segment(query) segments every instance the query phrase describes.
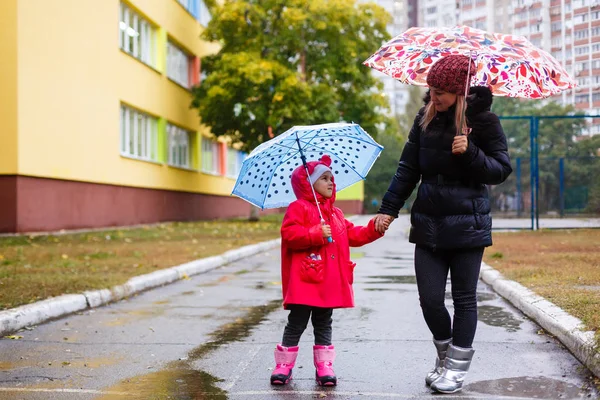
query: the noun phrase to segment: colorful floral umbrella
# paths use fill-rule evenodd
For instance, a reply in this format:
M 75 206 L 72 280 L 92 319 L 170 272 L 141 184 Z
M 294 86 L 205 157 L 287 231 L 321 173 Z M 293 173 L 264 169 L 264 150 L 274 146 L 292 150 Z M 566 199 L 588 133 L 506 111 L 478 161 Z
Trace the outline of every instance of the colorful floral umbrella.
M 545 98 L 575 87 L 576 83 L 555 58 L 546 52 L 534 46 L 523 36 L 492 33 L 466 26 L 458 26 L 451 28 L 410 28 L 384 45 L 363 63 L 404 83 L 421 86 L 427 86 L 426 79 L 430 67 L 440 58 L 454 54 L 471 56 L 477 66 L 477 73 L 470 84 L 490 86 L 494 95 L 525 98 Z

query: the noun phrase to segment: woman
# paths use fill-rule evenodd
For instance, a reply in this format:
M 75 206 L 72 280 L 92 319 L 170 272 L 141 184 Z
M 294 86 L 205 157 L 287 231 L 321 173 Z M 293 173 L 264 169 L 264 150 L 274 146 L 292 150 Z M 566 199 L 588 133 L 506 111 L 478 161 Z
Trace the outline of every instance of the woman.
M 472 87 L 466 99 L 465 92 L 469 62 L 471 62 L 470 78 L 475 72 L 475 66 L 466 56 L 452 55 L 441 59 L 433 65 L 427 78 L 429 89 L 426 105 L 417 115 L 402 153 L 398 167 L 375 219 L 376 228 L 380 233 L 394 219 L 420 180 L 417 198 L 412 207 L 410 241 L 415 244 L 415 268 L 421 307 L 426 322 L 432 334 L 437 353 L 435 368 L 426 376 L 426 383 L 439 393 L 453 393 L 462 389 L 463 381 L 474 353 L 472 346 L 477 324 L 477 305 L 476 290 L 484 248 L 492 244 L 490 206 L 486 185 L 496 185 L 502 183 L 512 171 L 505 136 L 497 116 L 491 112 L 492 94 L 488 87 Z M 454 307 L 453 323 L 444 303 L 447 275 L 450 270 Z M 460 117 L 466 100 L 466 120 Z

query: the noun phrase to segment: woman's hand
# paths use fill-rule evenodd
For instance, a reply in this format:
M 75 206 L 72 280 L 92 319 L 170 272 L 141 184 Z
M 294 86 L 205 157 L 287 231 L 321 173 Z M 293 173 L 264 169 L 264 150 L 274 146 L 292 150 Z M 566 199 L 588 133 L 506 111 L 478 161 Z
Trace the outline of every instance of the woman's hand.
M 383 234 L 389 227 L 391 223 L 394 219 L 392 216 L 383 214 L 377 214 L 374 218 L 375 229 L 378 233 Z
M 323 238 L 327 238 L 331 237 L 331 229 L 330 225 L 323 224 L 321 227 L 322 227 L 322 230 Z
M 452 154 L 458 155 L 466 152 L 468 145 L 468 140 L 466 135 L 458 135 L 454 137 L 454 140 L 452 146 Z

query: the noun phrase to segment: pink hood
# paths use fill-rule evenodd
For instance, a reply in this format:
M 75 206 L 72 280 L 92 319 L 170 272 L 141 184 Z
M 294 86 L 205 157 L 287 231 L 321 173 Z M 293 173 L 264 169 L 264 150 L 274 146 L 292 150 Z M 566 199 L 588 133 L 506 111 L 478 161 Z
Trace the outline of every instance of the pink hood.
M 314 203 L 314 198 L 306 170 L 303 164 L 301 165 L 293 171 L 291 178 L 291 184 L 294 192 L 297 199 L 302 199 Z M 322 211 L 324 211 L 328 214 L 330 214 L 336 197 L 336 192 L 335 177 L 333 177 L 333 196 L 328 200 L 318 193 L 315 192 L 318 201 Z M 308 173 L 312 174 L 315 168 L 319 163 L 329 167 L 331 166 L 331 159 L 328 155 L 324 155 L 317 161 L 313 161 L 307 162 L 308 169 Z

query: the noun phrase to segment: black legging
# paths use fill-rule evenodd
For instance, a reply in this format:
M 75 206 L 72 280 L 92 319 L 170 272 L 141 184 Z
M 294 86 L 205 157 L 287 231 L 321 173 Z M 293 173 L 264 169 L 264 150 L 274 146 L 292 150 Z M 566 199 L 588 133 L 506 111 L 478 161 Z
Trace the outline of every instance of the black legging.
M 454 345 L 465 348 L 470 348 L 474 339 L 477 323 L 477 297 L 476 290 L 484 248 L 441 250 L 434 250 L 421 246 L 416 246 L 415 253 L 415 269 L 421 306 L 426 323 L 436 340 L 446 340 L 451 338 Z M 451 278 L 451 287 L 454 306 L 454 320 L 453 324 L 444 303 L 446 282 L 449 270 Z
M 322 308 L 303 305 L 288 305 L 289 312 L 288 321 L 283 334 L 282 345 L 286 347 L 297 346 L 303 333 L 307 326 L 309 318 L 311 318 L 314 331 L 315 345 L 331 345 L 332 335 L 332 315 L 333 309 L 329 308 Z

